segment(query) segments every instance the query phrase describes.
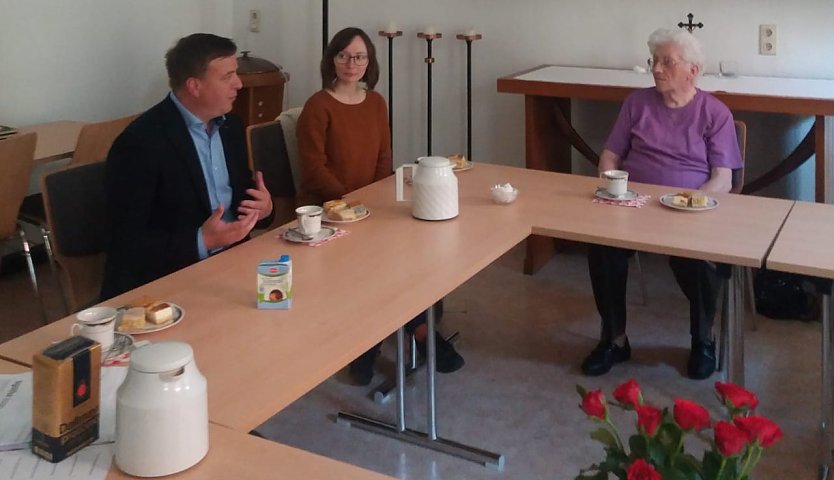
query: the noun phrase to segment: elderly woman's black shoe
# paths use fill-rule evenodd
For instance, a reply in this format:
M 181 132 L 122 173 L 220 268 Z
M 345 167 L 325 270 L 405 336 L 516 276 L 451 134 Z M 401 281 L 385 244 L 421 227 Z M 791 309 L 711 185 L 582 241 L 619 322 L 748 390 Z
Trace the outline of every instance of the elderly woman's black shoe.
M 614 364 L 626 361 L 630 359 L 631 351 L 627 336 L 623 346 L 621 347 L 610 341 L 606 340 L 601 341 L 582 363 L 581 369 L 584 375 L 589 376 L 597 376 L 605 374 L 611 369 Z

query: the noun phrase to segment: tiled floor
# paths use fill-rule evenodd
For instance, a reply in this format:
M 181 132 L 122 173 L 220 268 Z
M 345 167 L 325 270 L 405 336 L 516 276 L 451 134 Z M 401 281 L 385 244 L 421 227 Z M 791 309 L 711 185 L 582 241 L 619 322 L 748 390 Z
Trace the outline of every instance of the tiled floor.
M 520 274 L 523 250 L 517 247 L 447 297 L 442 331 L 460 330 L 459 350 L 468 362 L 459 373 L 438 376 L 438 432 L 441 437 L 502 453 L 506 457 L 504 471 L 489 470 L 480 465 L 336 424 L 335 413 L 341 409 L 394 421 L 394 401 L 379 406 L 368 397 L 368 389 L 351 385 L 343 370 L 258 428 L 270 438 L 404 479 L 573 479 L 580 469 L 602 459 L 602 448 L 587 435 L 596 427 L 579 411 L 575 384 L 607 391 L 631 377 L 642 384 L 647 402 L 666 407 L 678 396 L 702 402 L 715 415 L 721 413 L 711 386 L 719 377 L 697 382 L 686 379 L 684 372 L 689 343 L 686 305 L 663 258 L 644 254 L 643 263 L 649 283 L 649 304 L 642 307 L 636 281 L 630 285 L 630 334 L 634 359 L 600 378 L 587 379 L 577 371 L 582 358 L 596 344 L 598 321 L 591 294 L 584 254 L 578 250 L 558 256 L 534 277 Z M 785 431 L 785 439 L 766 454 L 755 474 L 756 479 L 812 478 L 816 472 L 820 407 L 819 324 L 760 319 L 757 331 L 746 330 L 747 386 L 761 397 L 760 413 L 774 418 Z M 0 277 L 0 340 L 11 338 L 40 324 L 24 273 Z M 417 374 L 408 390 L 409 427 L 422 430 L 425 418 L 423 373 Z M 64 316 L 47 267 L 38 267 L 51 318 Z M 393 374 L 392 341 L 378 365 L 381 372 Z M 633 420 L 627 415 L 615 418 L 624 433 L 631 433 Z M 706 443 L 694 439 L 689 447 L 698 450 Z M 374 384 L 384 379 L 380 372 Z

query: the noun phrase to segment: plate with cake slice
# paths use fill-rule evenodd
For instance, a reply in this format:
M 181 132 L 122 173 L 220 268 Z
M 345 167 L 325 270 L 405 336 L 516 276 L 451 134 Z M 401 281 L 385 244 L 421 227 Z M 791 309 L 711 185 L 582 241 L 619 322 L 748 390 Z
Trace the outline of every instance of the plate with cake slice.
M 363 204 L 359 201 L 347 201 L 342 199 L 325 202 L 323 206 L 324 210 L 322 217 L 322 222 L 335 223 L 353 223 L 367 218 L 370 214 L 370 210 Z
M 143 297 L 132 302 L 120 309 L 120 314 L 116 324 L 116 331 L 122 333 L 133 335 L 155 332 L 169 328 L 177 324 L 183 320 L 185 313 L 183 308 L 170 302 L 150 301 Z
M 718 200 L 701 192 L 693 191 L 682 191 L 684 192 L 673 193 L 662 195 L 659 200 L 661 204 L 670 208 L 687 211 L 703 211 L 717 208 L 719 204 Z

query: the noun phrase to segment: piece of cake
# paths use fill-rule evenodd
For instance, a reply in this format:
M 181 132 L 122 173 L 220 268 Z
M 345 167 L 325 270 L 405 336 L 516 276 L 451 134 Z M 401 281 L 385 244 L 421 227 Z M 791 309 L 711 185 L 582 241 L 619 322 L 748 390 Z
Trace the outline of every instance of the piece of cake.
M 698 208 L 704 208 L 708 206 L 708 198 L 705 194 L 698 192 L 694 192 L 690 200 L 691 207 Z
M 344 221 L 349 221 L 356 220 L 357 217 L 353 209 L 345 208 L 332 213 L 334 215 L 327 214 L 332 219 Z
M 447 157 L 450 161 L 452 163 L 452 167 L 458 169 L 466 167 L 466 159 L 464 155 L 460 154 L 455 154 Z
M 689 198 L 679 195 L 674 195 L 672 198 L 672 204 L 676 206 L 683 207 L 688 207 L 689 205 Z
M 143 329 L 146 324 L 146 317 L 145 308 L 141 307 L 133 307 L 123 312 L 118 328 L 119 331 L 134 331 Z
M 154 302 L 145 309 L 145 316 L 147 321 L 157 325 L 165 323 L 173 320 L 173 308 L 170 304 L 163 302 Z
M 343 209 L 347 207 L 347 203 L 342 199 L 338 199 L 334 200 L 328 201 L 324 203 L 323 207 L 325 211 L 334 211 Z

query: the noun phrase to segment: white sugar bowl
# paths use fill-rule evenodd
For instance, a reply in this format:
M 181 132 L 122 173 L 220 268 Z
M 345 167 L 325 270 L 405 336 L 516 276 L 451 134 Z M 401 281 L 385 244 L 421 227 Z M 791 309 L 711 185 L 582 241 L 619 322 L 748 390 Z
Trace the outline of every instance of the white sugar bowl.
M 519 190 L 508 183 L 500 184 L 494 185 L 491 189 L 491 195 L 494 202 L 500 204 L 509 204 L 516 200 Z
M 132 352 L 128 373 L 117 393 L 115 463 L 125 473 L 141 477 L 157 477 L 180 472 L 198 463 L 207 453 L 209 447 L 207 385 L 205 377 L 198 370 L 194 360 L 193 350 L 186 342 L 162 341 L 141 347 Z

